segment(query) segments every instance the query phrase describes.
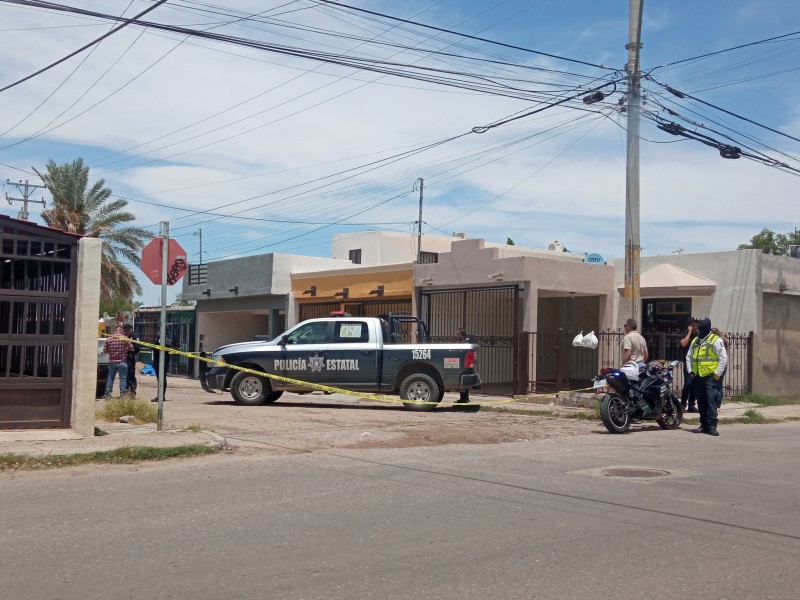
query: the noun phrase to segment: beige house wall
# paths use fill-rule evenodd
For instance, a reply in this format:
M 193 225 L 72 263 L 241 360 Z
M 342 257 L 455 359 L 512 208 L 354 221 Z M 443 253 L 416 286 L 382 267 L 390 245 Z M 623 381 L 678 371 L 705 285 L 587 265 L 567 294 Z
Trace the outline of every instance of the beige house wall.
M 759 327 L 754 339 L 753 389 L 755 393 L 800 398 L 800 313 L 800 259 L 760 254 L 759 273 Z

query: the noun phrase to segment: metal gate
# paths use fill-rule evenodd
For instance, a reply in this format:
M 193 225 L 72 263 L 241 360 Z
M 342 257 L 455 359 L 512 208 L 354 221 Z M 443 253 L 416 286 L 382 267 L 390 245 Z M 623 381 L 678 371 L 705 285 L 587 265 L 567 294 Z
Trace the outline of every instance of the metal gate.
M 315 303 L 304 303 L 300 305 L 299 310 L 300 321 L 315 318 L 328 317 L 332 311 L 337 311 L 341 310 L 354 316 L 371 317 L 381 316 L 390 313 L 410 313 L 412 306 L 411 299 L 396 299 L 398 300 L 352 301 L 343 301 Z
M 71 387 L 74 335 L 75 289 L 78 237 L 58 233 L 30 224 L 19 222 L 10 223 L 0 221 L 0 429 L 31 427 L 69 427 L 71 412 Z
M 610 329 L 597 332 L 598 349 L 576 348 L 571 343 L 578 331 L 562 330 L 548 332 L 524 332 L 521 336 L 521 349 L 527 360 L 521 360 L 520 379 L 526 382 L 528 393 L 553 393 L 564 390 L 578 390 L 591 388 L 593 378 L 601 367 L 617 367 L 621 366 L 623 331 Z M 724 380 L 724 392 L 726 397 L 739 397 L 752 392 L 753 342 L 753 331 L 747 334 L 725 333 L 728 351 L 728 365 Z M 646 338 L 650 360 L 682 361 L 686 358 L 679 345 L 684 333 L 670 334 L 644 331 L 642 335 Z M 674 376 L 673 388 L 679 396 L 684 380 L 684 369 L 681 365 L 672 371 Z
M 479 346 L 478 369 L 482 382 L 479 392 L 488 394 L 511 395 L 519 393 L 516 374 L 519 356 L 520 310 L 521 297 L 519 286 L 506 286 L 502 287 L 421 291 L 421 316 L 428 326 L 432 343 L 455 342 L 457 329 L 463 326 Z

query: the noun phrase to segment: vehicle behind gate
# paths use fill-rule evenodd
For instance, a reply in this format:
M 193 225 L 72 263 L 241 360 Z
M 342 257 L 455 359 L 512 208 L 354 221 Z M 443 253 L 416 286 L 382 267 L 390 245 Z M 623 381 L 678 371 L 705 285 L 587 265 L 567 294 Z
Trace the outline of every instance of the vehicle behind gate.
M 273 340 L 237 343 L 218 348 L 212 355 L 213 365 L 205 375 L 205 385 L 210 389 L 229 390 L 237 403 L 252 405 L 275 402 L 284 391 L 307 392 L 314 389 L 310 384 L 322 385 L 349 391 L 384 394 L 398 394 L 410 410 L 429 410 L 442 400 L 445 392 L 465 390 L 481 384 L 477 369 L 477 345 L 460 343 L 444 344 L 404 343 L 410 336 L 409 321 L 417 321 L 412 317 L 393 318 L 353 317 L 347 316 L 306 320 Z

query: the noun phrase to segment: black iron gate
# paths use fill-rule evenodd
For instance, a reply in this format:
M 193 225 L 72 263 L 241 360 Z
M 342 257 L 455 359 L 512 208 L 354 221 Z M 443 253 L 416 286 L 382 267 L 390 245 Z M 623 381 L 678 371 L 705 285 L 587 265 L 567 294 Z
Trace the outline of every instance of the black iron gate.
M 621 346 L 624 332 L 619 330 L 605 330 L 596 333 L 599 342 L 596 350 L 572 346 L 573 337 L 579 332 L 567 330 L 549 332 L 524 332 L 521 336 L 521 352 L 525 357 L 521 362 L 520 379 L 526 384 L 528 393 L 553 393 L 563 390 L 579 390 L 591 387 L 593 378 L 602 367 L 620 367 L 622 355 Z M 726 333 L 725 338 L 728 343 L 728 365 L 723 383 L 726 397 L 737 397 L 752 392 L 753 332 L 746 334 Z M 684 333 L 672 334 L 644 331 L 643 335 L 647 342 L 650 360 L 682 360 L 684 356 L 678 344 Z M 682 365 L 673 370 L 674 377 L 673 388 L 678 394 L 683 386 L 684 371 Z
M 510 395 L 517 393 L 517 364 L 519 355 L 520 309 L 521 294 L 518 286 L 421 291 L 421 317 L 428 325 L 432 343 L 455 342 L 457 328 L 464 327 L 480 348 L 478 355 L 478 369 L 482 382 L 480 393 Z
M 0 428 L 45 427 L 69 427 L 71 412 L 71 388 L 74 336 L 75 288 L 78 237 L 58 233 L 26 223 L 0 219 Z

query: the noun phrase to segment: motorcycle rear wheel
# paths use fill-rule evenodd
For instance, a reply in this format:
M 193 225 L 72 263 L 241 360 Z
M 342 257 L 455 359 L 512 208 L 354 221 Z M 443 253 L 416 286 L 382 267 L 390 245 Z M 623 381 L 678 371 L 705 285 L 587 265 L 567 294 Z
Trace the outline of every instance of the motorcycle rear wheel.
M 631 422 L 631 416 L 626 412 L 629 406 L 629 401 L 619 394 L 613 393 L 604 395 L 600 405 L 600 414 L 602 422 L 609 432 L 616 434 L 628 433 Z
M 683 414 L 683 410 L 682 406 L 675 396 L 671 392 L 665 400 L 662 417 L 657 420 L 658 425 L 663 429 L 678 429 L 682 421 Z

